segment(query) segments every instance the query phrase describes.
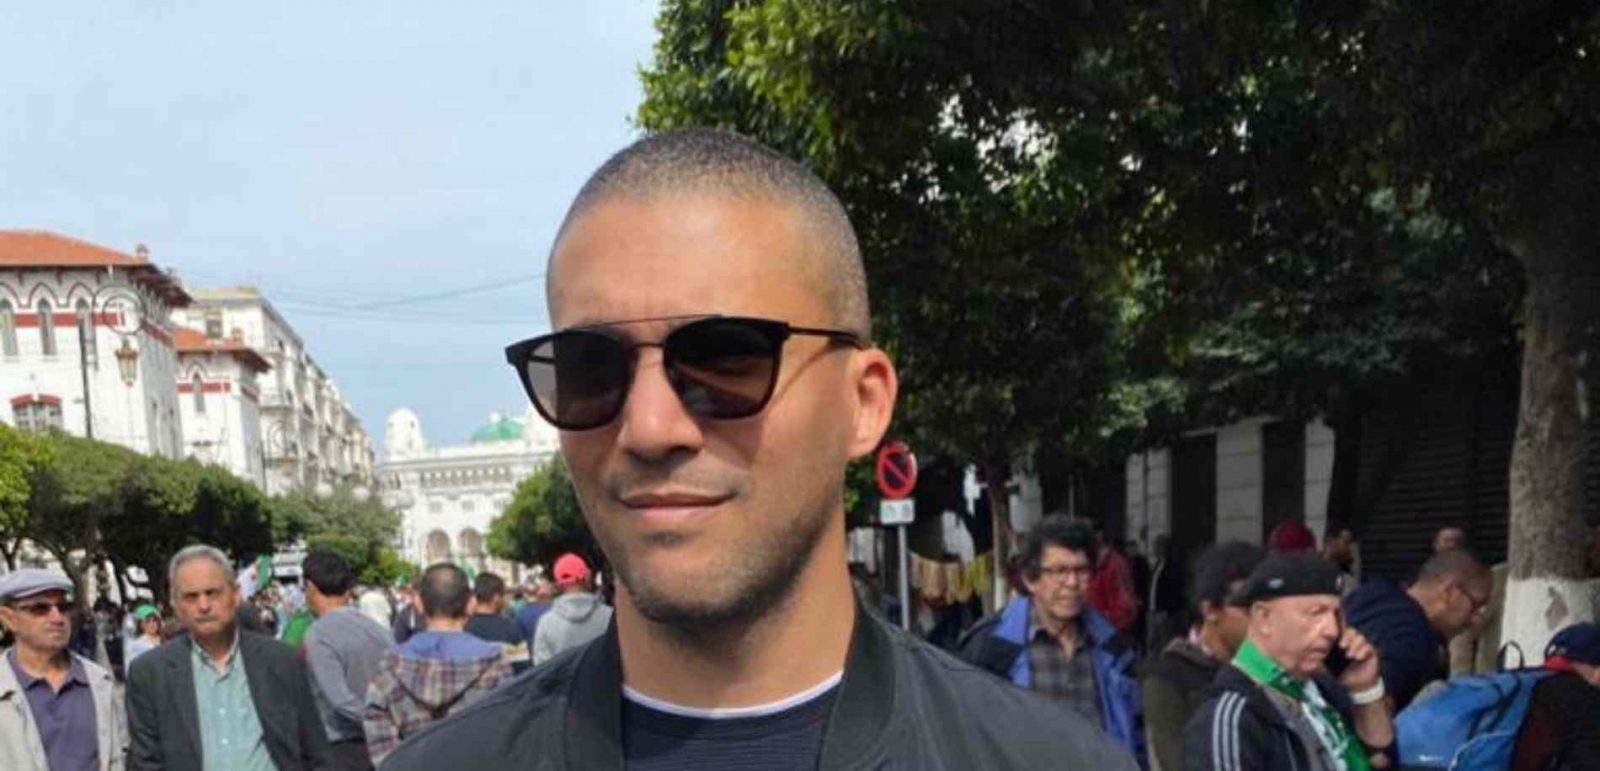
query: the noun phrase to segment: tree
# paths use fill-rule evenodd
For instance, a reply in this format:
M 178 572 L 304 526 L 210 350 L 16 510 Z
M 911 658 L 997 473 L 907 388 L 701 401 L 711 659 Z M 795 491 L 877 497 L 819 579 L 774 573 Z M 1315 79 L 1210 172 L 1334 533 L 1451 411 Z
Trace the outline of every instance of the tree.
M 551 565 L 561 553 L 574 552 L 587 555 L 592 564 L 599 552 L 587 525 L 568 471 L 558 455 L 519 483 L 511 501 L 490 524 L 485 546 L 492 556 L 527 564 Z
M 275 535 L 281 540 L 332 534 L 351 536 L 375 547 L 392 547 L 399 532 L 401 517 L 397 511 L 387 508 L 376 498 L 358 498 L 350 486 L 338 486 L 328 496 L 319 496 L 308 490 L 294 490 L 276 499 Z
M 123 478 L 140 456 L 126 448 L 54 432 L 43 439 L 51 446 L 47 461 L 35 467 L 31 482 L 30 519 L 26 538 L 53 555 L 81 592 L 84 570 L 98 562 L 103 550 L 100 529 L 103 523 L 115 517 L 123 508 Z
M 374 498 L 359 499 L 351 487 L 339 486 L 329 496 L 319 496 L 310 491 L 296 490 L 271 500 L 273 538 L 282 544 L 305 540 L 309 548 L 328 548 L 338 552 L 350 562 L 361 582 L 371 584 L 388 584 L 408 568 L 393 550 L 401 525 L 401 515 Z
M 1596 585 L 1583 586 L 1582 530 L 1584 522 L 1583 429 L 1600 364 L 1600 275 L 1600 178 L 1594 171 L 1600 164 L 1600 5 L 1562 0 L 1482 2 L 1462 4 L 1349 3 L 1323 27 L 1356 54 L 1347 73 L 1328 73 L 1326 87 L 1344 96 L 1349 118 L 1360 129 L 1362 158 L 1396 185 L 1431 190 L 1454 215 L 1472 224 L 1475 240 L 1509 251 L 1523 268 L 1527 286 L 1522 308 L 1523 357 L 1519 415 L 1511 468 L 1510 572 L 1505 635 L 1530 651 L 1541 651 L 1558 624 L 1592 619 Z
M 17 569 L 16 557 L 22 540 L 26 538 L 31 522 L 30 501 L 32 497 L 32 480 L 37 469 L 50 461 L 50 446 L 33 436 L 0 423 L 0 554 L 9 570 Z
M 1187 428 L 1244 414 L 1345 415 L 1423 372 L 1465 371 L 1509 348 L 1508 262 L 1500 250 L 1473 247 L 1469 225 L 1444 215 L 1425 189 L 1382 178 L 1369 169 L 1327 79 L 1349 56 L 1294 4 L 941 3 L 682 0 L 663 4 L 655 61 L 643 74 L 646 96 L 637 120 L 648 130 L 706 124 L 738 129 L 807 162 L 840 195 L 858 228 L 872 286 L 877 333 L 901 366 L 905 391 L 896 431 L 935 454 L 975 460 L 997 485 L 1018 459 L 1075 475 L 1119 473 L 1122 454 Z M 989 496 L 1002 526 L 1005 494 Z
M 202 464 L 195 460 L 176 461 L 157 456 L 134 455 L 120 477 L 119 505 L 99 521 L 101 548 L 118 572 L 119 580 L 131 582 L 127 568 L 137 567 L 147 576 L 143 585 L 159 599 L 167 596 L 166 566 L 172 555 L 187 545 L 204 542 L 222 550 L 239 563 L 274 550 L 272 526 L 267 500 L 254 485 L 219 466 Z

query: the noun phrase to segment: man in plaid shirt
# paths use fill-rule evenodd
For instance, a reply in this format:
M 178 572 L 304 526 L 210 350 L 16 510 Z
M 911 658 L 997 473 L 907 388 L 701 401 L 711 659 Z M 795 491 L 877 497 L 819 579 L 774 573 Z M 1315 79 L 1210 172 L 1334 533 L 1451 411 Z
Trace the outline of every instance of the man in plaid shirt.
M 472 584 L 457 566 L 439 563 L 423 573 L 419 593 L 427 629 L 412 636 L 406 643 L 387 655 L 369 687 L 364 724 L 369 753 L 375 767 L 407 736 L 471 703 L 511 677 L 511 668 L 500 647 L 465 632 Z

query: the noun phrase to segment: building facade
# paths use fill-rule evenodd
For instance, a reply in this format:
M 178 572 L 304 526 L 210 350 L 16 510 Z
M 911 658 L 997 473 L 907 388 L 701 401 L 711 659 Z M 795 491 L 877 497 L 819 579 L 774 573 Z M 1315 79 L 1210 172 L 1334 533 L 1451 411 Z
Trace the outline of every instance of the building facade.
M 514 567 L 488 558 L 484 542 L 490 523 L 511 500 L 517 484 L 555 456 L 558 448 L 557 431 L 530 409 L 519 419 L 497 414 L 472 434 L 469 444 L 430 448 L 418 416 L 409 409 L 398 409 L 387 417 L 384 436 L 384 452 L 376 473 L 383 503 L 402 512 L 403 558 L 421 565 L 450 561 L 515 576 Z
M 251 287 L 193 290 L 194 303 L 178 314 L 179 323 L 202 334 L 207 340 L 228 340 L 258 352 L 271 367 L 257 379 L 259 414 L 256 452 L 264 459 L 265 490 L 278 495 L 294 488 L 313 489 L 342 484 L 368 488 L 372 485 L 374 459 L 370 439 L 333 382 L 311 356 L 302 339 L 260 292 Z
M 0 230 L 0 419 L 25 430 L 56 429 L 124 446 L 142 453 L 177 458 L 184 453 L 181 412 L 175 387 L 179 368 L 170 313 L 192 302 L 174 275 L 152 264 L 142 244 L 131 254 L 47 231 Z
M 262 489 L 266 489 L 265 457 L 261 441 L 259 376 L 271 367 L 259 353 L 235 339 L 214 339 L 192 329 L 178 326 L 175 330 L 174 339 L 179 362 L 179 374 L 177 382 L 185 455 L 206 463 L 221 465 Z

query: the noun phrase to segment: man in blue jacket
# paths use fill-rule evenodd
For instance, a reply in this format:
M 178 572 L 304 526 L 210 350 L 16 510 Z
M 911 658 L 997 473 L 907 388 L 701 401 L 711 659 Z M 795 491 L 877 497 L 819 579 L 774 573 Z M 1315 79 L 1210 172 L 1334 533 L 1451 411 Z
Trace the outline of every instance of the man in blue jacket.
M 1139 684 L 1133 670 L 1138 656 L 1132 641 L 1116 632 L 1113 626 L 1093 610 L 1088 597 L 1094 567 L 1093 533 L 1086 522 L 1052 515 L 1043 519 L 1026 537 L 1021 555 L 1028 595 L 1012 600 L 1000 613 L 977 623 L 967 634 L 961 646 L 961 657 L 1019 685 L 1065 704 L 1101 728 L 1143 762 L 1145 756 Z

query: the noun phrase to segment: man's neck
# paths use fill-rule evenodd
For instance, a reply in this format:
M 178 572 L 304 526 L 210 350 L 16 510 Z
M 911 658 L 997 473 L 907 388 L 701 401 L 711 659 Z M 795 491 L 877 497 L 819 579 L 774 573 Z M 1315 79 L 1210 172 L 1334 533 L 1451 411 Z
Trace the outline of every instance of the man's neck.
M 1033 614 L 1036 624 L 1065 645 L 1070 645 L 1075 647 L 1081 635 L 1081 617 L 1074 617 L 1062 619 L 1053 617 L 1046 613 L 1038 603 L 1032 603 Z
M 1198 628 L 1197 638 L 1202 648 L 1208 657 L 1225 664 L 1231 658 L 1226 651 L 1226 647 L 1223 643 L 1220 632 L 1213 625 L 1202 623 Z
M 336 597 L 324 596 L 313 608 L 313 614 L 319 618 L 344 608 L 349 607 L 349 598 L 346 596 L 340 596 Z
M 624 682 L 630 689 L 655 699 L 691 708 L 739 708 L 773 703 L 815 686 L 842 671 L 856 623 L 872 623 L 858 615 L 845 562 L 842 533 L 826 532 L 787 600 L 750 622 L 711 637 L 690 637 L 645 618 L 633 607 L 625 586 L 618 585 L 616 612 Z
M 1269 664 L 1293 680 L 1304 682 L 1309 679 L 1298 675 L 1287 665 L 1280 661 L 1271 653 L 1269 648 L 1258 638 L 1251 636 L 1246 639 L 1246 645 L 1241 645 L 1240 650 L 1236 652 L 1234 661 L 1238 662 L 1244 657 L 1252 655 L 1246 652 L 1247 647 L 1254 648 L 1255 654 L 1262 661 Z
M 70 665 L 69 654 L 64 650 L 41 650 L 19 644 L 13 647 L 16 662 L 21 670 L 32 677 L 41 677 L 51 680 L 65 673 Z
M 456 618 L 440 617 L 428 617 L 426 620 L 426 631 L 433 632 L 459 632 L 463 631 L 467 622 L 467 617 Z
M 233 651 L 238 638 L 237 628 L 231 628 L 225 632 L 215 636 L 202 638 L 197 636 L 193 638 L 195 643 L 201 650 L 215 665 L 222 666 L 226 665 Z

